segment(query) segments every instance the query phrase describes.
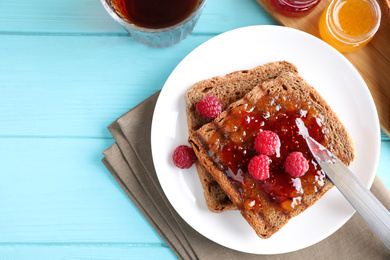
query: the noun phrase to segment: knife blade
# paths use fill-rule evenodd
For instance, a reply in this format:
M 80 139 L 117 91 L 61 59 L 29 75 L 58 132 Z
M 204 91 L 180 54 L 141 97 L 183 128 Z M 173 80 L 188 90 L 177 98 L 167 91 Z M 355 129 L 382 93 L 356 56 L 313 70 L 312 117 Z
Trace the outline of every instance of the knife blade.
M 328 177 L 360 215 L 387 247 L 390 250 L 390 213 L 382 204 L 344 164 L 333 154 L 310 136 L 306 135 L 305 138 L 309 148 L 317 162 Z

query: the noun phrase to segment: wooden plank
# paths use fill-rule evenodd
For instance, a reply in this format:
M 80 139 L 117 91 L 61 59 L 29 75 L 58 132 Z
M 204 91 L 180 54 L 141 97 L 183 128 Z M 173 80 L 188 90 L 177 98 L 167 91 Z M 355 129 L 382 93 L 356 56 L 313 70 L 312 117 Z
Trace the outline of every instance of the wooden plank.
M 135 207 L 101 162 L 102 156 L 101 152 L 113 143 L 113 139 L 95 139 L 27 138 L 0 138 L 1 177 L 0 188 L 0 246 L 4 243 L 141 243 L 164 244 L 163 241 Z
M 370 43 L 363 48 L 355 52 L 349 53 L 343 55 L 353 64 L 363 77 L 374 99 L 377 108 L 382 129 L 388 135 L 390 135 L 390 89 L 389 85 L 390 79 L 390 27 L 388 22 L 383 15 L 379 30 Z M 322 0 L 309 15 L 299 18 L 295 18 L 287 17 L 277 13 L 271 4 L 269 0 L 256 0 L 279 24 L 298 29 L 309 33 L 315 36 L 319 37 L 319 32 L 318 25 L 320 16 L 330 2 L 330 0 Z M 384 11 L 385 0 L 379 0 L 378 2 Z
M 390 190 L 390 176 L 389 172 L 390 166 L 390 140 L 387 136 L 387 138 L 382 138 L 381 147 L 380 159 L 379 162 L 377 174 L 378 176 L 388 189 Z M 385 136 L 384 133 L 383 136 Z
M 81 33 L 90 34 L 114 34 L 126 35 L 126 31 L 110 17 L 105 10 L 99 0 L 73 0 L 61 1 L 39 0 L 30 1 L 28 0 L 2 0 L 0 4 L 0 33 L 5 33 L 18 34 L 23 33 L 40 34 L 44 33 L 61 34 L 77 34 Z M 216 34 L 233 29 L 245 26 L 257 24 L 275 24 L 275 22 L 266 12 L 253 1 L 245 0 L 245 2 L 233 0 L 209 0 L 194 31 L 194 34 Z
M 100 151 L 108 147 L 114 140 L 107 139 L 33 138 L 0 138 L 0 156 L 2 166 L 0 188 L 0 244 L 5 243 L 160 243 L 164 243 L 137 210 L 115 181 L 100 162 L 101 156 Z M 385 140 L 382 144 L 381 157 L 377 173 L 384 183 L 390 190 L 390 179 L 387 172 L 390 167 L 390 142 Z
M 77 260 L 85 260 L 89 259 L 110 260 L 114 259 L 117 260 L 151 260 L 160 259 L 173 260 L 177 258 L 167 246 L 155 245 L 141 245 L 125 244 L 121 245 L 99 244 L 83 244 L 79 245 L 75 244 L 64 244 L 60 245 L 56 244 L 51 245 L 43 244 L 41 245 L 37 244 L 33 245 L 29 244 L 15 244 L 13 245 L 0 245 L 0 255 L 2 260 L 15 260 L 13 259 L 24 260 L 36 259 L 43 260 Z
M 171 48 L 160 50 L 146 47 L 130 39 L 123 37 L 67 37 L 51 36 L 41 37 L 8 35 L 1 38 L 0 45 L 0 55 L 5 62 L 0 62 L 0 104 L 0 136 L 32 136 L 111 137 L 106 128 L 112 121 L 140 102 L 160 89 L 171 72 L 177 65 L 192 49 L 211 38 L 211 36 L 190 36 L 189 40 Z M 20 77 L 15 76 L 15 71 L 20 71 Z M 115 48 L 105 48 L 105 46 L 115 46 Z
M 24 0 L 18 1 L 6 0 L 2 0 L 0 4 L 0 32 L 16 34 L 21 33 L 30 33 L 37 34 L 50 32 L 59 34 L 64 33 L 92 33 L 115 32 L 125 33 L 125 31 L 114 21 L 109 17 L 99 0 L 84 0 L 80 1 L 74 0 L 61 1 L 39 0 L 32 1 Z
M 72 37 L 54 36 L 32 36 L 2 35 L 0 43 L 0 91 L 0 136 L 68 136 L 111 137 L 106 128 L 110 123 L 149 96 L 161 89 L 171 72 L 188 53 L 213 36 L 208 35 L 202 36 L 191 36 L 189 40 L 170 48 L 161 49 L 149 48 L 127 37 L 100 37 L 94 36 L 88 37 L 76 36 Z

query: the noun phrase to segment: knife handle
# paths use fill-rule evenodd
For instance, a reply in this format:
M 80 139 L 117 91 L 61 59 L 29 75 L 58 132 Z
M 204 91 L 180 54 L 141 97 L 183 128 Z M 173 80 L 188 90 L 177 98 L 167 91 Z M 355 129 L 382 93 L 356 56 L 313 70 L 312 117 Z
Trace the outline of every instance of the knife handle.
M 390 251 L 390 213 L 381 203 L 362 183 L 342 162 L 337 159 L 334 163 L 327 161 L 320 164 L 322 168 L 330 179 L 360 215 L 387 247 Z M 338 174 L 327 174 L 332 172 Z

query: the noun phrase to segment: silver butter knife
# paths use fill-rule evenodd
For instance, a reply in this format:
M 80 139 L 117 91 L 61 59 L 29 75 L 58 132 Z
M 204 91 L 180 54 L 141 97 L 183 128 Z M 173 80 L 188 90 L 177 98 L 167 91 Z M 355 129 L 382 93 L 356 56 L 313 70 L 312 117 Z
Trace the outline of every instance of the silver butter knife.
M 390 213 L 381 203 L 343 163 L 335 156 L 324 147 L 309 136 L 305 136 L 306 141 L 315 159 L 320 165 L 325 173 L 333 183 L 345 197 L 376 234 L 381 239 L 388 249 L 390 249 Z

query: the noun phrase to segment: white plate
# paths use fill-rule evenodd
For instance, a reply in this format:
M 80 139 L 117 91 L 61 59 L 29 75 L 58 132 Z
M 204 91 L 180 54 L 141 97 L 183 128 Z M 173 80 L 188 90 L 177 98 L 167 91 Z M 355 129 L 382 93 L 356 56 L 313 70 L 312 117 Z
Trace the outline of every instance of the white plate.
M 375 105 L 366 85 L 360 75 L 347 59 L 324 42 L 313 36 L 297 30 L 279 26 L 251 26 L 224 33 L 206 42 L 194 50 L 177 66 L 168 79 L 162 90 L 155 108 L 152 125 L 152 154 L 158 178 L 167 197 L 177 212 L 190 226 L 209 239 L 226 247 L 240 251 L 258 254 L 277 254 L 298 250 L 319 242 L 340 228 L 353 214 L 354 210 L 338 190 L 334 188 L 326 194 L 313 206 L 300 215 L 294 218 L 278 232 L 268 239 L 260 239 L 237 211 L 229 211 L 221 213 L 212 213 L 207 208 L 195 167 L 185 170 L 180 170 L 173 165 L 171 158 L 173 150 L 180 144 L 187 144 L 188 135 L 185 110 L 184 92 L 197 81 L 243 69 L 249 69 L 268 62 L 284 60 L 294 63 L 298 68 L 300 74 L 318 91 L 340 118 L 353 139 L 356 147 L 357 157 L 350 168 L 367 187 L 371 187 L 378 165 L 380 146 L 380 137 L 379 122 Z

